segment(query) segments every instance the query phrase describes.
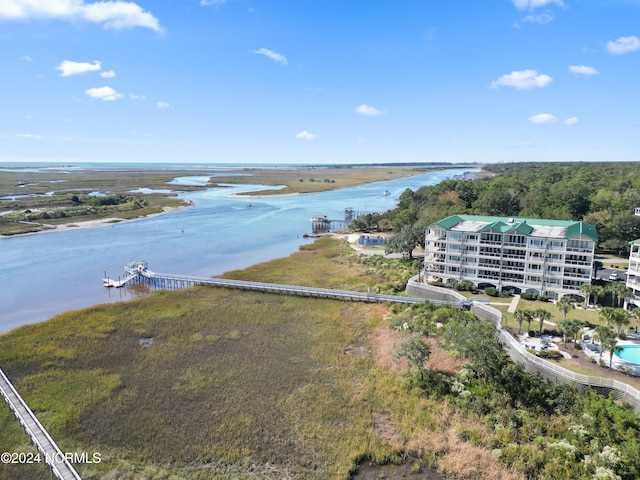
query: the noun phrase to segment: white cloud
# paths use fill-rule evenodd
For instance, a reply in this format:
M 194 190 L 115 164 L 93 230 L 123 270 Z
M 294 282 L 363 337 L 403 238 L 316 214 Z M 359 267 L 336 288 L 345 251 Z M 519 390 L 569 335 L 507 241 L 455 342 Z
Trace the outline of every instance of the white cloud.
M 101 72 L 100 75 L 102 78 L 114 78 L 116 75 L 114 71 L 112 70 L 109 71 Z
M 522 90 L 545 87 L 553 81 L 552 77 L 545 74 L 540 74 L 535 70 L 528 69 L 521 71 L 514 71 L 509 74 L 503 75 L 489 85 L 492 88 L 497 88 L 501 86 L 507 86 Z
M 82 74 L 87 72 L 98 71 L 101 69 L 101 62 L 96 60 L 92 63 L 82 62 L 76 62 L 67 60 L 63 60 L 59 66 L 55 67 L 56 69 L 61 71 L 60 76 L 65 77 L 78 74 Z
M 143 95 L 129 94 L 129 97 L 133 100 L 143 100 L 147 97 Z
M 522 22 L 526 23 L 545 24 L 549 23 L 553 20 L 553 16 L 551 12 L 544 12 L 546 13 L 538 14 L 527 15 L 522 18 Z
M 566 119 L 563 121 L 563 124 L 567 126 L 571 126 L 579 124 L 580 122 L 578 118 L 574 116 Z
M 543 113 L 531 116 L 528 120 L 532 122 L 532 123 L 541 124 L 556 123 L 557 119 L 554 115 L 546 113 Z
M 161 109 L 165 109 L 169 108 L 170 104 L 166 102 L 157 102 L 156 104 L 157 108 Z
M 606 47 L 609 52 L 613 54 L 619 55 L 631 52 L 640 49 L 640 39 L 636 36 L 629 36 L 625 37 L 620 37 L 616 40 L 607 42 Z
M 577 66 L 573 65 L 569 67 L 570 71 L 576 74 L 579 74 L 589 76 L 599 74 L 599 73 L 595 68 L 587 66 L 581 65 Z
M 226 0 L 200 0 L 200 5 L 203 6 L 213 6 L 220 5 L 226 2 Z
M 266 56 L 284 65 L 288 64 L 287 63 L 287 58 L 282 55 L 265 48 L 260 48 L 260 49 L 252 51 L 252 53 Z
M 30 62 L 32 61 L 32 59 L 29 55 L 25 55 L 21 57 L 22 60 Z
M 382 114 L 383 113 L 374 107 L 363 104 L 356 107 L 355 112 L 362 115 L 369 116 L 378 116 Z
M 70 21 L 84 21 L 103 24 L 105 29 L 114 29 L 118 30 L 123 28 L 140 27 L 149 28 L 158 32 L 162 31 L 158 19 L 135 3 L 119 0 L 110 0 L 87 3 L 83 0 L 0 0 L 0 19 L 18 20 L 41 19 L 56 19 Z
M 123 95 L 119 93 L 111 87 L 106 86 L 104 87 L 97 87 L 89 89 L 84 92 L 92 98 L 100 99 L 104 101 L 113 101 L 123 97 Z
M 513 4 L 520 10 L 532 10 L 536 8 L 542 7 L 553 4 L 560 6 L 564 6 L 563 0 L 512 0 Z
M 314 139 L 317 138 L 317 135 L 312 134 L 306 130 L 303 130 L 296 135 L 296 138 L 299 139 L 307 140 L 309 141 Z

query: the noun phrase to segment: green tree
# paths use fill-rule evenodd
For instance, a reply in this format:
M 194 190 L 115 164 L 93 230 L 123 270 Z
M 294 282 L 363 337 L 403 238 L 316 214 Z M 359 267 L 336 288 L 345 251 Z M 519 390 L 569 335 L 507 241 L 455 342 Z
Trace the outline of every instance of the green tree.
M 567 344 L 567 337 L 573 338 L 572 339 L 575 344 L 577 335 L 580 330 L 584 325 L 580 320 L 574 319 L 564 319 L 558 323 L 558 331 L 563 334 L 564 343 Z
M 615 334 L 611 331 L 611 333 L 604 336 L 600 338 L 601 348 L 601 353 L 603 349 L 604 350 L 608 351 L 609 355 L 609 368 L 612 369 L 612 358 L 614 354 L 620 352 L 623 348 L 617 345 L 618 340 Z
M 604 344 L 612 338 L 616 339 L 613 331 L 607 326 L 600 325 L 596 327 L 596 332 L 593 337 L 594 341 L 599 342 L 601 347 L 600 350 L 600 357 L 602 357 L 603 352 L 605 349 Z
M 594 294 L 596 286 L 589 283 L 585 283 L 580 286 L 580 292 L 584 294 L 585 296 L 585 308 L 587 308 L 589 304 L 590 297 Z
M 613 322 L 616 326 L 618 335 L 620 334 L 623 326 L 629 325 L 631 321 L 629 313 L 625 310 L 620 308 L 615 310 L 613 318 Z
M 593 290 L 594 300 L 594 306 L 597 305 L 597 304 L 599 297 L 603 297 L 606 293 L 604 287 L 597 285 L 595 285 Z
M 611 323 L 613 323 L 614 320 L 616 315 L 616 309 L 612 307 L 604 307 L 599 313 L 599 318 L 605 322 L 606 327 L 609 327 Z
M 529 310 L 519 309 L 515 311 L 514 316 L 518 324 L 519 330 L 518 328 L 518 333 L 520 336 L 523 322 L 527 320 L 529 329 L 532 318 L 531 311 Z
M 614 307 L 622 307 L 624 303 L 624 298 L 630 294 L 631 290 L 622 283 L 616 282 L 610 282 L 605 289 L 608 292 L 612 294 L 612 302 Z
M 534 313 L 534 318 L 538 319 L 539 323 L 539 331 L 541 335 L 543 330 L 544 324 L 544 322 L 550 319 L 552 314 L 548 311 L 542 308 L 537 308 L 539 309 L 534 310 L 533 315 Z
M 442 335 L 448 348 L 457 352 L 470 360 L 470 368 L 476 373 L 477 377 L 488 382 L 500 382 L 500 373 L 507 362 L 505 353 L 497 339 L 495 325 L 489 321 L 483 320 L 468 312 L 460 311 L 457 318 L 450 319 L 442 329 Z
M 412 333 L 407 340 L 401 343 L 395 353 L 396 358 L 400 359 L 404 358 L 408 361 L 410 370 L 416 370 L 421 381 L 424 381 L 424 374 L 426 370 L 425 364 L 430 356 L 431 352 L 430 346 L 422 339 L 420 334 Z
M 564 295 L 556 304 L 556 305 L 563 315 L 563 320 L 567 321 L 566 320 L 567 315 L 570 310 L 575 309 L 575 301 L 571 297 Z
M 388 239 L 385 248 L 385 253 L 401 253 L 406 256 L 409 260 L 413 260 L 413 251 L 417 246 L 424 245 L 425 235 L 425 231 L 424 227 L 414 226 L 406 224 L 399 232 Z
M 597 278 L 597 274 L 598 270 L 602 269 L 604 266 L 602 262 L 597 260 L 593 262 L 593 277 L 594 279 Z

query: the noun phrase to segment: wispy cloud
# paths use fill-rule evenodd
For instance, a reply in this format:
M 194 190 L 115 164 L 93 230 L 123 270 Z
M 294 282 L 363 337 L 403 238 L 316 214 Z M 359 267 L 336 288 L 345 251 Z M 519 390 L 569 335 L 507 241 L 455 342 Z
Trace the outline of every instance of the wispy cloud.
M 625 37 L 620 37 L 616 40 L 607 42 L 606 47 L 607 51 L 613 54 L 619 55 L 624 54 L 635 51 L 640 49 L 640 39 L 636 36 L 627 36 Z
M 572 73 L 589 76 L 599 74 L 599 73 L 595 68 L 588 66 L 581 65 L 577 66 L 573 65 L 569 67 L 569 69 Z
M 362 115 L 367 116 L 378 116 L 382 114 L 382 112 L 375 108 L 375 107 L 363 104 L 362 104 L 357 107 L 356 106 L 355 112 Z
M 105 86 L 103 87 L 97 87 L 86 90 L 85 93 L 89 96 L 93 98 L 98 99 L 105 101 L 113 101 L 123 97 L 123 95 L 119 93 L 111 87 Z
M 60 76 L 65 77 L 73 75 L 82 74 L 89 72 L 98 71 L 101 69 L 101 62 L 96 60 L 92 63 L 82 62 L 76 62 L 67 60 L 63 60 L 56 68 L 56 69 L 61 71 Z
M 129 97 L 133 100 L 144 100 L 146 97 L 144 95 L 140 95 L 132 94 L 130 92 Z
M 0 19 L 15 20 L 48 19 L 55 19 L 73 22 L 80 21 L 102 24 L 105 29 L 120 29 L 136 27 L 149 28 L 157 32 L 162 32 L 158 19 L 135 3 L 120 0 L 110 1 L 111 0 L 87 3 L 83 0 L 1 0 L 0 5 Z
M 531 10 L 549 5 L 554 4 L 558 6 L 564 6 L 563 0 L 512 0 L 512 2 L 518 9 L 523 10 Z
M 200 0 L 200 5 L 203 6 L 215 6 L 223 4 L 227 1 L 225 0 Z
M 531 116 L 528 120 L 536 124 L 545 124 L 554 123 L 558 120 L 557 119 L 554 115 L 547 113 L 543 113 Z
M 112 70 L 109 71 L 101 72 L 100 75 L 102 78 L 114 78 L 116 75 L 114 71 Z
M 567 126 L 571 126 L 579 124 L 580 122 L 578 118 L 574 116 L 566 119 L 563 121 L 563 124 Z
M 21 57 L 22 60 L 30 62 L 33 60 L 29 55 L 25 55 Z
M 307 140 L 308 141 L 313 140 L 318 137 L 316 136 L 318 135 L 312 134 L 306 130 L 299 132 L 296 136 L 297 139 Z
M 274 60 L 275 61 L 285 65 L 287 64 L 287 60 L 286 57 L 280 54 L 268 49 L 264 48 L 260 48 L 251 52 L 255 54 L 263 55 Z
M 166 102 L 162 102 L 160 101 L 156 103 L 157 108 L 162 109 L 166 109 L 170 107 L 170 104 Z
M 539 14 L 532 14 L 524 16 L 521 21 L 524 23 L 545 24 L 550 23 L 553 19 L 553 14 L 549 11 Z
M 506 86 L 522 90 L 537 88 L 542 88 L 548 86 L 553 81 L 552 77 L 545 74 L 539 74 L 536 70 L 526 69 L 528 70 L 514 71 L 509 74 L 503 75 L 490 84 L 490 88 L 497 88 L 502 86 Z

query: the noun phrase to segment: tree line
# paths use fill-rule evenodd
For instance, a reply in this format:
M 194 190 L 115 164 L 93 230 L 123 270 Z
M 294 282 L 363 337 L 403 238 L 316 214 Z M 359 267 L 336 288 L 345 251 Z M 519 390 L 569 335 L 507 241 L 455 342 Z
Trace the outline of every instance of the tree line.
M 446 180 L 436 185 L 422 187 L 416 190 L 407 189 L 401 194 L 396 208 L 382 214 L 372 214 L 354 221 L 352 228 L 359 231 L 394 231 L 394 236 L 387 247 L 388 251 L 407 252 L 424 242 L 424 227 L 440 219 L 455 214 L 510 216 L 564 220 L 584 221 L 596 226 L 599 237 L 598 249 L 619 254 L 627 254 L 630 241 L 640 238 L 640 216 L 634 215 L 634 209 L 640 206 L 640 163 L 607 162 L 603 163 L 523 163 L 487 165 L 482 169 L 492 175 L 470 180 Z

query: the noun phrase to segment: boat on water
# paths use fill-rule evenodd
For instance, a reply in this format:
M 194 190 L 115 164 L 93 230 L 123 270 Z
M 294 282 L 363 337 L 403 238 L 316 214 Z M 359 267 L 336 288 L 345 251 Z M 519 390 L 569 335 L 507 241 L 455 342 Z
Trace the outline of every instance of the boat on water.
M 387 190 L 386 189 L 383 193 L 384 196 L 389 196 L 390 194 L 391 193 Z

